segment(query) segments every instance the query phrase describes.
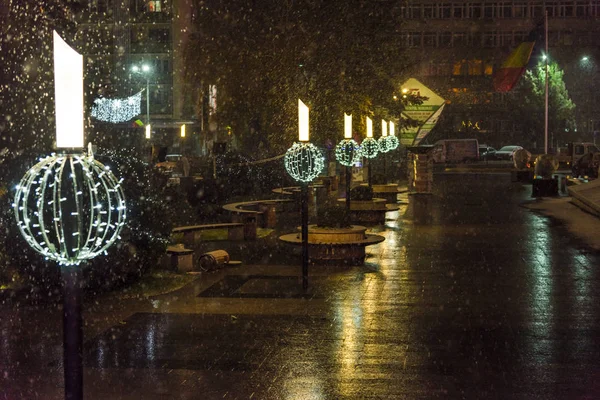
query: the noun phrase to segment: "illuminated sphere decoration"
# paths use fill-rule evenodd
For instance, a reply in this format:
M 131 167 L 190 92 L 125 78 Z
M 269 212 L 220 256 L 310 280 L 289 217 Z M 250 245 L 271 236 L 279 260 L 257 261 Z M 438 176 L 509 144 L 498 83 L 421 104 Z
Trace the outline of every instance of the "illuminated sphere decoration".
M 381 136 L 378 140 L 379 151 L 382 153 L 386 153 L 391 150 L 389 147 L 388 137 L 386 136 Z
M 359 162 L 361 157 L 360 147 L 357 142 L 352 139 L 344 139 L 336 146 L 335 153 L 336 158 L 341 165 L 348 166 L 352 166 Z
M 285 168 L 291 177 L 298 181 L 305 182 L 310 182 L 320 174 L 324 167 L 324 158 L 320 150 L 312 144 L 307 142 L 296 142 L 286 153 L 284 159 Z
M 108 167 L 95 160 L 91 154 L 56 154 L 43 158 L 26 173 L 17 187 L 13 205 L 18 227 L 28 244 L 47 259 L 53 260 L 64 266 L 77 265 L 102 253 L 106 254 L 106 249 L 118 239 L 126 218 L 125 196 L 121 185 L 122 179 L 118 181 Z
M 399 139 L 395 136 L 388 136 L 386 137 L 387 141 L 387 145 L 389 150 L 395 150 L 399 145 Z
M 379 145 L 376 139 L 375 139 L 371 137 L 366 137 L 362 142 L 361 147 L 362 155 L 367 158 L 371 159 L 376 157 L 379 152 Z

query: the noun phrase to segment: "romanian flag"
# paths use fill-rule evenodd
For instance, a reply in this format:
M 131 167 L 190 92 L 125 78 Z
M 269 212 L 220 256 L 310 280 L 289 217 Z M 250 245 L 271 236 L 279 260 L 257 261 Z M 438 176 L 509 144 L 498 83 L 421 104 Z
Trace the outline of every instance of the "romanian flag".
M 499 92 L 509 92 L 514 87 L 525 70 L 531 56 L 536 41 L 528 41 L 520 44 L 508 57 L 497 71 L 493 78 L 494 89 Z

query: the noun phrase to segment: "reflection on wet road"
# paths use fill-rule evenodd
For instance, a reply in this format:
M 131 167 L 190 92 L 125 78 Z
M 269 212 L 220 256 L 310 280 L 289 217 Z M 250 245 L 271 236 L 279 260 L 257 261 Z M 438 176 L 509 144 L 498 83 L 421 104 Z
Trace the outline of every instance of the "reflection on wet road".
M 598 255 L 580 246 L 559 224 L 519 206 L 531 193 L 511 181 L 508 175 L 484 175 L 436 174 L 436 191 L 433 196 L 411 196 L 398 212 L 388 214 L 387 226 L 375 228 L 387 241 L 369 248 L 366 266 L 358 268 L 311 267 L 311 296 L 295 296 L 299 266 L 246 266 L 229 271 L 232 277 L 209 282 L 201 279 L 196 286 L 159 300 L 159 308 L 142 310 L 88 341 L 86 356 L 86 398 L 203 399 L 240 398 L 273 399 L 439 398 L 526 399 L 591 399 L 600 397 L 600 281 Z M 0 366 L 12 372 L 11 351 L 0 341 Z M 11 325 L 0 331 L 11 342 Z M 57 393 L 57 388 L 48 388 L 46 393 Z

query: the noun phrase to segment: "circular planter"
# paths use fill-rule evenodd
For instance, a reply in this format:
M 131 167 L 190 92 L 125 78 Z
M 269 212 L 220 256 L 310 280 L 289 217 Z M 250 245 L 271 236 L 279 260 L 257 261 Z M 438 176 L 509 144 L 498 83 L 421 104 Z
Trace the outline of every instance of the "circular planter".
M 379 224 L 385 224 L 385 213 L 389 211 L 394 211 L 398 209 L 398 206 L 387 205 L 385 199 L 381 198 L 374 198 L 371 200 L 350 200 L 350 215 L 351 221 L 356 223 Z M 344 202 L 347 200 L 343 199 L 338 199 L 339 202 Z
M 369 234 L 365 234 L 367 228 L 363 226 L 354 225 L 348 228 L 324 228 L 313 225 L 308 225 L 309 262 L 330 263 L 342 263 L 352 265 L 360 265 L 364 263 L 365 255 L 365 247 L 371 245 L 379 243 L 385 240 L 384 236 Z M 302 237 L 301 232 L 283 235 L 279 239 L 283 242 L 295 245 L 302 245 Z

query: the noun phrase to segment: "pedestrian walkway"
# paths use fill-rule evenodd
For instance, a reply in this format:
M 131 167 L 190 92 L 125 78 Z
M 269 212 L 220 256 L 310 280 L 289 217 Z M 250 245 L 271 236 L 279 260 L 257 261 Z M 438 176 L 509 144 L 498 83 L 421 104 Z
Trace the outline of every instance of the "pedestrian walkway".
M 387 240 L 369 248 L 364 267 L 310 266 L 309 292 L 301 292 L 299 258 L 292 254 L 276 263 L 245 265 L 209 273 L 181 290 L 144 302 L 86 304 L 85 399 L 428 399 L 439 398 L 498 399 L 591 399 L 600 397 L 600 318 L 600 278 L 598 253 L 568 232 L 568 226 L 522 206 L 530 201 L 531 189 L 510 181 L 510 174 L 437 174 L 434 196 L 413 196 L 396 212 L 388 214 L 385 226 L 372 229 Z M 2 310 L 11 319 L 0 331 L 0 360 L 5 398 L 60 398 L 60 314 L 55 310 Z M 28 354 L 46 348 L 42 354 Z

